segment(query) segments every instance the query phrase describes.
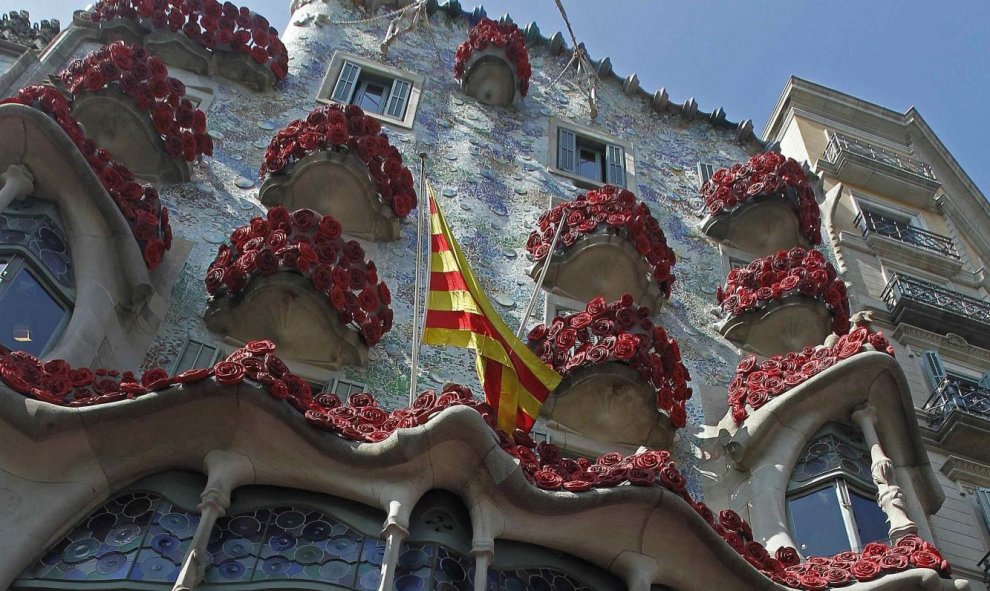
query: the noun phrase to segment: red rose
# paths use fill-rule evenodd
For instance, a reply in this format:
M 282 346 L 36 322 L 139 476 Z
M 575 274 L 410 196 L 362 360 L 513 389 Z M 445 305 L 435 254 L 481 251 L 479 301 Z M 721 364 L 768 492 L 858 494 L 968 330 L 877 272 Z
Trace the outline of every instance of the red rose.
M 869 581 L 878 577 L 881 571 L 881 570 L 878 564 L 869 560 L 864 559 L 856 562 L 850 569 L 850 574 L 861 582 Z
M 686 482 L 682 474 L 672 464 L 668 464 L 661 469 L 659 473 L 660 483 L 666 488 L 674 492 L 681 492 L 685 489 Z
M 934 552 L 927 550 L 920 550 L 913 552 L 910 556 L 910 563 L 918 568 L 925 568 L 938 570 L 943 562 L 940 556 Z
M 778 548 L 775 554 L 776 559 L 778 560 L 786 566 L 791 566 L 799 564 L 801 560 L 800 556 L 795 548 L 788 546 L 783 546 Z
M 219 363 L 214 367 L 215 377 L 218 383 L 225 385 L 237 384 L 243 380 L 245 375 L 245 367 L 240 363 L 228 361 L 224 361 Z

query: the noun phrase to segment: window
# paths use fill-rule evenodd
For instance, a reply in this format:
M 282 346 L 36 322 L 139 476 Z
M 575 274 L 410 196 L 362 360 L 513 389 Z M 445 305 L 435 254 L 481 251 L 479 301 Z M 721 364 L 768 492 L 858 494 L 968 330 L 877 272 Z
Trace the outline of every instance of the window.
M 363 392 L 367 392 L 367 386 L 361 383 L 347 380 L 340 378 L 336 378 L 330 388 L 330 391 L 338 396 L 341 400 L 345 400 L 352 394 Z
M 977 502 L 986 528 L 990 531 L 990 489 L 986 488 L 978 488 L 976 492 L 977 496 Z
M 318 101 L 358 105 L 367 113 L 385 122 L 408 128 L 412 127 L 424 79 L 353 55 L 336 52 L 331 61 L 330 67 L 318 95 Z
M 697 166 L 698 170 L 699 184 L 699 190 L 703 187 L 706 182 L 712 178 L 716 170 L 714 165 L 706 162 L 699 162 Z
M 551 171 L 564 175 L 588 186 L 597 186 L 603 184 L 610 184 L 622 187 L 634 186 L 632 164 L 632 149 L 629 143 L 602 135 L 593 130 L 577 128 L 553 118 L 550 124 L 550 152 Z
M 41 357 L 55 344 L 68 322 L 70 315 L 69 305 L 49 284 L 30 259 L 16 254 L 0 254 L 0 343 L 12 350 L 22 350 Z
M 218 360 L 221 355 L 221 351 L 217 346 L 206 343 L 193 338 L 188 338 L 178 359 L 172 373 L 175 375 L 191 369 L 209 367 L 213 366 Z
M 795 466 L 788 488 L 787 508 L 793 538 L 799 550 L 804 556 L 819 555 L 831 555 L 851 549 L 859 551 L 868 542 L 888 540 L 887 517 L 877 503 L 877 492 L 870 473 L 871 458 L 861 435 L 852 426 L 833 422 L 825 425 L 807 444 Z
M 549 323 L 556 317 L 571 315 L 585 310 L 586 304 L 581 301 L 550 293 L 546 293 L 545 315 L 544 322 Z

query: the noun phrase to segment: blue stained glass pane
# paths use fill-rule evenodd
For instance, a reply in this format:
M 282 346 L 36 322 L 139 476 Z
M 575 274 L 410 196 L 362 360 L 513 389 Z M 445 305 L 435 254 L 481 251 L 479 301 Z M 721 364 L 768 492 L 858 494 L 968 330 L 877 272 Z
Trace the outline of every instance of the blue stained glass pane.
M 885 543 L 889 541 L 889 527 L 886 516 L 874 498 L 867 498 L 850 490 L 850 499 L 860 541 L 864 545 L 870 542 L 879 541 Z
M 4 311 L 0 321 L 0 343 L 13 350 L 23 350 L 40 356 L 50 342 L 57 336 L 56 332 L 68 312 L 58 304 L 38 281 L 26 268 L 21 268 L 13 278 L 4 278 L 4 283 L 8 283 L 0 297 L 0 310 Z
M 851 549 L 834 486 L 825 488 L 800 497 L 790 499 L 788 503 L 793 533 L 800 552 L 805 556 L 829 556 Z
M 38 200 L 28 199 L 9 206 L 8 211 L 0 215 L 0 244 L 22 246 L 37 256 L 58 283 L 69 289 L 74 289 L 74 278 L 67 238 L 57 212 L 42 213 L 37 212 Z M 52 206 L 42 204 L 41 208 L 49 208 Z
M 259 509 L 248 513 L 220 518 L 214 526 L 207 548 L 212 558 L 212 565 L 207 569 L 205 578 L 207 582 L 222 583 L 251 580 L 260 555 L 262 545 L 272 513 L 270 509 Z
M 190 513 L 175 507 L 168 501 L 163 499 L 157 506 L 132 572 L 129 578 L 135 580 L 174 581 L 181 569 L 182 562 L 188 550 L 200 518 L 198 514 Z

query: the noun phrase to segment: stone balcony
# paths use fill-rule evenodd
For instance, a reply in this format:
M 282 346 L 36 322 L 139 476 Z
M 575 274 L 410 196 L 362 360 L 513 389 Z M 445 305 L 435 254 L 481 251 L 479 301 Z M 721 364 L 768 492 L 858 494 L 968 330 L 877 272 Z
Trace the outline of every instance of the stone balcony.
M 990 302 L 963 294 L 948 288 L 912 277 L 894 273 L 884 290 L 881 297 L 890 313 L 894 324 L 906 323 L 941 334 L 950 332 L 960 335 L 970 343 L 983 348 L 990 348 Z
M 928 426 L 934 433 L 934 438 L 939 446 L 947 450 L 963 454 L 983 462 L 990 462 L 990 451 L 985 444 L 990 433 L 990 391 L 976 383 L 950 376 L 942 381 L 925 404 L 924 409 L 928 417 Z
M 929 165 L 872 144 L 830 131 L 828 144 L 818 164 L 843 182 L 883 194 L 895 195 L 900 199 L 917 207 L 928 207 L 941 185 Z
M 951 237 L 938 234 L 865 209 L 855 218 L 855 223 L 862 233 L 864 239 L 873 251 L 882 256 L 890 258 L 898 258 L 909 262 L 915 267 L 947 277 L 952 277 L 962 269 L 963 261 Z

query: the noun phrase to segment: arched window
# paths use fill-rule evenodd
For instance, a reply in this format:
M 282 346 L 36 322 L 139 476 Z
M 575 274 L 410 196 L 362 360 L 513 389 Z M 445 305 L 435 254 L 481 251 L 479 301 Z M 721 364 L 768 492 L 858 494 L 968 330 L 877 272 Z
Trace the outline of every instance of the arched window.
M 68 322 L 73 299 L 74 278 L 68 244 L 57 209 L 53 203 L 37 199 L 25 199 L 12 202 L 0 216 L 0 311 L 0 344 L 14 350 L 23 350 L 39 356 L 44 354 L 55 344 Z
M 788 513 L 793 539 L 804 556 L 829 556 L 847 550 L 861 550 L 864 545 L 873 541 L 888 541 L 887 518 L 877 503 L 877 490 L 872 481 L 870 455 L 862 436 L 854 427 L 840 423 L 828 422 L 805 446 L 794 469 L 788 487 Z

